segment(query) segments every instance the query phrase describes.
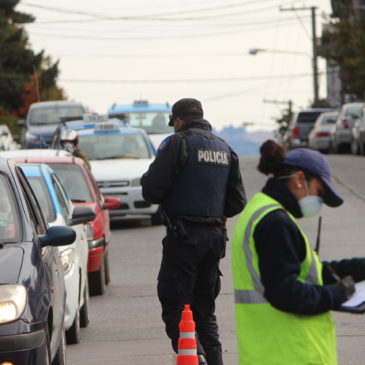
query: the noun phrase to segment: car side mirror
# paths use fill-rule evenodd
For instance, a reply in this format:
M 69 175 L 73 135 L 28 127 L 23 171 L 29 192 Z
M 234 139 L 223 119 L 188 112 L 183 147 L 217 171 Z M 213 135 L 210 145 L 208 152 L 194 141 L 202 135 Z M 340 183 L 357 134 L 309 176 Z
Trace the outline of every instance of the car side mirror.
M 69 220 L 68 225 L 71 226 L 84 223 L 87 223 L 95 219 L 96 215 L 94 211 L 89 207 L 83 206 L 75 206 L 73 211 L 72 218 Z
M 26 128 L 26 124 L 24 120 L 19 120 L 16 122 L 16 126 L 20 128 Z
M 64 226 L 54 226 L 47 229 L 46 235 L 38 236 L 42 247 L 51 246 L 60 246 L 72 244 L 76 238 L 76 233 L 72 228 Z
M 104 204 L 104 209 L 116 209 L 120 207 L 121 205 L 121 200 L 115 197 L 109 196 L 107 197 L 105 197 Z

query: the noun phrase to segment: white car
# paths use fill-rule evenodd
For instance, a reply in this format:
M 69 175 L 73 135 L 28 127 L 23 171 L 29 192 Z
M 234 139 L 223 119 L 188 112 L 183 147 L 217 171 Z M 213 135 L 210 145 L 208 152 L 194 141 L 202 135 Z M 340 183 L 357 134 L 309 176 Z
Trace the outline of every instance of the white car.
M 59 246 L 60 257 L 63 265 L 66 292 L 64 326 L 66 331 L 66 337 L 67 343 L 78 343 L 80 339 L 80 327 L 86 327 L 89 321 L 88 314 L 88 302 L 89 298 L 87 269 L 88 259 L 88 243 L 85 223 L 91 220 L 95 217 L 95 213 L 89 208 L 85 207 L 75 207 L 66 194 L 62 186 L 54 172 L 48 165 L 42 164 L 19 164 L 23 171 L 42 209 L 42 212 L 49 226 L 72 226 L 76 233 L 76 239 L 73 244 L 65 246 Z
M 161 224 L 161 215 L 158 205 L 151 204 L 145 201 L 142 196 L 142 188 L 140 182 L 143 173 L 147 171 L 149 166 L 155 157 L 155 150 L 150 139 L 143 129 L 124 127 L 119 122 L 113 121 L 96 123 L 95 128 L 90 128 L 78 130 L 79 142 L 79 148 L 88 156 L 91 166 L 91 170 L 99 187 L 105 196 L 111 195 L 120 199 L 122 203 L 120 207 L 109 211 L 111 217 L 127 215 L 150 215 L 153 224 Z

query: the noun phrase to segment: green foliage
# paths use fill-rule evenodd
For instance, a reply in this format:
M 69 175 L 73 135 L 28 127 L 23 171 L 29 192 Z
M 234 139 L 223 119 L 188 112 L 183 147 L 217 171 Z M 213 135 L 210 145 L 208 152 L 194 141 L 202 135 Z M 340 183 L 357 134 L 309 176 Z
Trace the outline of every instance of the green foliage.
M 323 33 L 322 41 L 322 45 L 319 50 L 320 55 L 329 61 L 340 66 L 341 71 L 340 76 L 342 84 L 342 90 L 343 94 L 353 94 L 362 99 L 365 87 L 365 25 L 363 17 L 347 6 L 347 9 L 342 11 L 339 18 L 331 23 L 331 28 Z
M 6 119 L 6 122 L 13 131 L 15 120 L 25 116 L 30 104 L 38 100 L 38 96 L 37 85 L 42 100 L 47 100 L 64 99 L 64 94 L 62 89 L 57 86 L 57 78 L 59 73 L 58 66 L 58 62 L 53 63 L 49 57 L 45 57 L 43 51 L 37 54 L 30 48 L 28 41 L 28 37 L 22 25 L 34 21 L 34 16 L 19 12 L 14 9 L 20 0 L 0 0 L 0 82 L 1 86 L 0 91 L 0 119 Z

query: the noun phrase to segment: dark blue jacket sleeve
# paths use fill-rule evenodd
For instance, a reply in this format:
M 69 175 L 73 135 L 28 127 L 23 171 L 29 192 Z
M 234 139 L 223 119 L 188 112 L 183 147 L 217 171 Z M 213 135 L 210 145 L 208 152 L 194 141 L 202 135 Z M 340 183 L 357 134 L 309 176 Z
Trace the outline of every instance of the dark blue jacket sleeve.
M 175 178 L 184 163 L 185 154 L 184 149 L 185 144 L 183 139 L 177 135 L 168 136 L 168 141 L 165 140 L 165 147 L 158 150 L 155 160 L 151 164 L 147 172 L 141 177 L 142 192 L 143 198 L 150 203 L 159 204 L 164 200 L 173 185 Z
M 237 214 L 241 212 L 245 206 L 247 202 L 239 164 L 239 159 L 235 152 L 231 149 L 231 165 L 228 183 L 225 202 L 224 213 L 226 217 L 232 217 Z
M 338 307 L 346 300 L 346 296 L 343 290 L 334 285 L 318 285 L 302 283 L 298 279 L 301 269 L 300 265 L 305 257 L 305 243 L 297 227 L 283 209 L 271 212 L 260 221 L 256 227 L 254 234 L 255 245 L 259 259 L 259 267 L 261 275 L 261 279 L 265 289 L 264 295 L 269 302 L 276 308 L 285 312 L 308 315 L 313 315 L 322 313 Z

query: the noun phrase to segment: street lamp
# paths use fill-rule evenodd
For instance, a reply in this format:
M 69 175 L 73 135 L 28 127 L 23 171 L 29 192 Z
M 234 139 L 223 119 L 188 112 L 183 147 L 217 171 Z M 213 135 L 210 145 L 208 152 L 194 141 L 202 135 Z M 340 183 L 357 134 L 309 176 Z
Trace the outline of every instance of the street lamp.
M 291 51 L 272 49 L 256 48 L 252 48 L 247 52 L 251 55 L 255 55 L 260 52 L 278 53 L 283 54 L 291 54 L 302 55 L 306 56 L 310 58 L 310 55 L 304 52 L 296 51 Z
M 256 55 L 261 52 L 277 53 L 286 54 L 291 54 L 305 56 L 309 58 L 312 58 L 308 53 L 297 51 L 292 51 L 282 50 L 272 49 L 256 48 L 252 48 L 247 51 L 251 55 Z M 317 62 L 315 61 L 317 56 L 313 56 L 312 68 L 313 81 L 314 89 L 314 102 L 315 106 L 317 104 L 319 100 L 318 95 L 318 77 Z

